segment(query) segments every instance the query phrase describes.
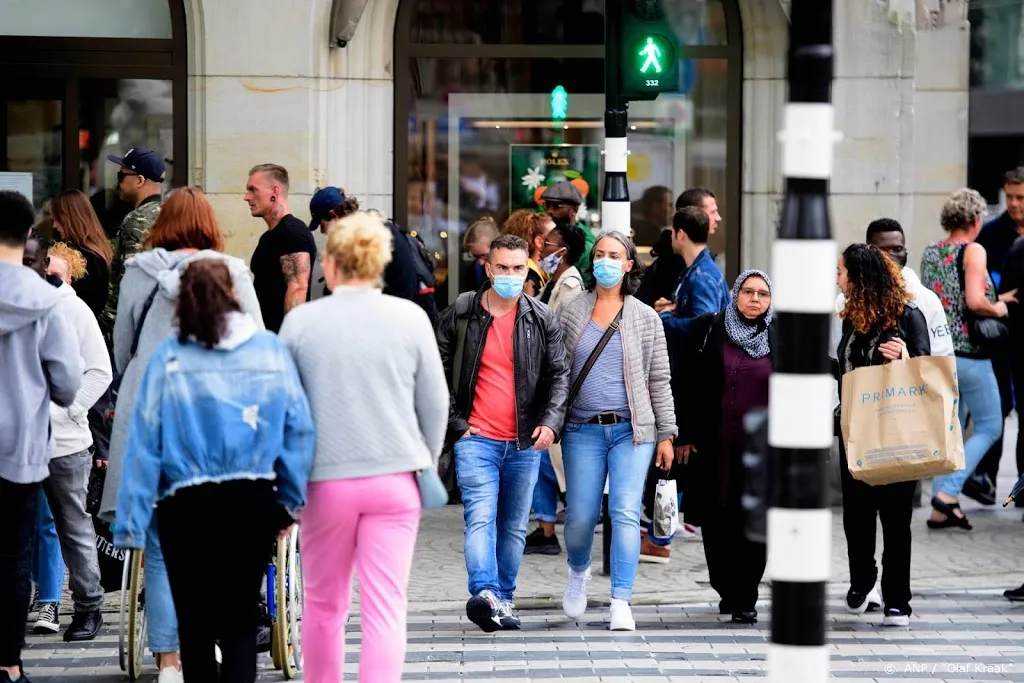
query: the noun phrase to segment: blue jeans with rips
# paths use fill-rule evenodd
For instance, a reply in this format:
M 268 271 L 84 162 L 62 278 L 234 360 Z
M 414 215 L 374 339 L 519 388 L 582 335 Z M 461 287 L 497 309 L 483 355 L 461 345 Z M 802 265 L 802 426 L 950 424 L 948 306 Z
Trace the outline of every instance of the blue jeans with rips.
M 469 593 L 474 596 L 485 590 L 490 590 L 502 600 L 512 601 L 516 588 L 516 580 L 523 555 L 533 493 L 538 475 L 540 453 L 532 448 L 517 450 L 515 442 L 494 440 L 477 434 L 461 438 L 454 446 L 456 474 L 463 500 L 465 525 L 465 552 Z
M 624 422 L 612 426 L 572 423 L 566 424 L 562 435 L 563 461 L 566 475 L 567 513 L 564 534 L 569 566 L 575 571 L 583 571 L 590 567 L 595 528 L 600 516 L 605 480 L 609 485 L 609 513 L 612 524 L 611 571 L 611 598 L 630 601 L 640 554 L 640 517 L 645 481 L 655 449 L 655 443 L 633 444 L 633 424 Z

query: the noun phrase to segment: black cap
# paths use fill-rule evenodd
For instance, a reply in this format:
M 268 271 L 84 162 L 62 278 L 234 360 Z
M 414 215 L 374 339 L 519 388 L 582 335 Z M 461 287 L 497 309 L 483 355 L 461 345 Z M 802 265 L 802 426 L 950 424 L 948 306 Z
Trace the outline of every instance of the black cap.
M 122 167 L 130 169 L 147 179 L 154 182 L 164 182 L 165 165 L 160 155 L 150 149 L 142 148 L 132 148 L 127 151 L 123 157 L 108 155 L 108 160 Z

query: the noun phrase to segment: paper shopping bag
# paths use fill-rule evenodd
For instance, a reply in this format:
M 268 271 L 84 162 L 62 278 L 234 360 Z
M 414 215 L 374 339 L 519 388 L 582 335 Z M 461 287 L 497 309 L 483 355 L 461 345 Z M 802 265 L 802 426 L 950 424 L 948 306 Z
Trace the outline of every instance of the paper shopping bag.
M 841 427 L 846 448 L 849 471 L 854 478 L 872 485 L 878 485 L 936 477 L 965 468 L 963 437 L 958 417 L 959 397 L 954 357 L 928 356 L 894 361 L 887 364 L 856 369 L 844 375 L 841 402 Z
M 563 462 L 561 444 L 553 443 L 548 450 L 549 455 L 557 480 L 560 492 L 565 494 L 566 488 L 565 481 L 564 466 Z
M 653 511 L 653 535 L 660 539 L 671 539 L 678 529 L 678 504 L 677 485 L 675 479 L 662 479 L 657 483 Z

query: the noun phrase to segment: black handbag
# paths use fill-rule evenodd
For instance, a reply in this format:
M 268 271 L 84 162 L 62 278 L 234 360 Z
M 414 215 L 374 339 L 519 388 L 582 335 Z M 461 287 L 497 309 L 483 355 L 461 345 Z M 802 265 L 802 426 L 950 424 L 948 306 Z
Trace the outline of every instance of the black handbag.
M 968 336 L 971 344 L 980 348 L 985 354 L 994 354 L 999 352 L 1008 344 L 1010 335 L 1009 327 L 1002 319 L 977 315 L 967 307 L 965 300 L 964 309 L 965 321 L 968 327 Z M 966 245 L 960 249 L 956 262 L 961 291 L 966 300 L 964 256 L 966 251 Z

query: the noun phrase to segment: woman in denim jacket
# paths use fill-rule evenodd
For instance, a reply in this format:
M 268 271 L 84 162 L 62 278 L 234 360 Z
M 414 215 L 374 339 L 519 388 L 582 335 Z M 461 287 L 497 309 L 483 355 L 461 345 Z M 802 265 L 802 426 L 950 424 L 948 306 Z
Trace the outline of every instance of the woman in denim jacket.
M 184 269 L 178 298 L 176 335 L 157 346 L 148 363 L 131 416 L 116 510 L 115 546 L 143 549 L 156 502 L 156 519 L 178 619 L 185 681 L 255 681 L 257 606 L 264 567 L 276 536 L 287 531 L 305 501 L 307 480 L 312 464 L 314 433 L 310 408 L 291 355 L 275 335 L 258 329 L 236 300 L 229 266 L 220 260 L 197 260 Z M 219 677 L 214 657 L 214 641 L 219 641 L 224 660 Z M 216 621 L 210 622 L 209 605 L 217 603 L 222 608 Z

